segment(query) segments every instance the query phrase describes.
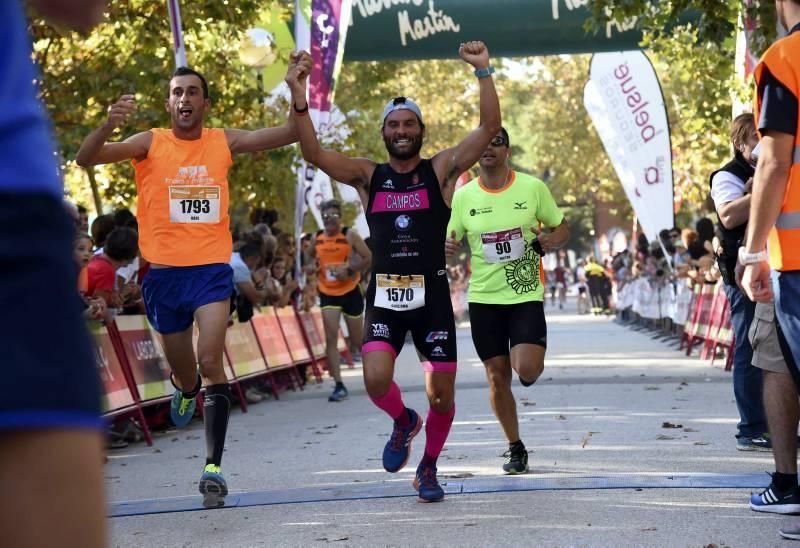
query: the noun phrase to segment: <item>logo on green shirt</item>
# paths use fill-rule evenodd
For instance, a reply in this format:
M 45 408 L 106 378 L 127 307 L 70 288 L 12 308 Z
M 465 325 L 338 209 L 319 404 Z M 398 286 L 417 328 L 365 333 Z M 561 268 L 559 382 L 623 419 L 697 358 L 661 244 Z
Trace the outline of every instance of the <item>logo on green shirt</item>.
M 482 214 L 491 213 L 492 211 L 492 207 L 490 206 L 491 207 L 486 207 L 476 208 L 470 209 L 470 213 L 469 211 L 470 216 L 474 216 Z
M 505 265 L 505 271 L 507 284 L 518 294 L 528 293 L 534 291 L 540 287 L 540 256 L 533 249 L 531 240 L 526 245 L 525 253 L 520 258 Z

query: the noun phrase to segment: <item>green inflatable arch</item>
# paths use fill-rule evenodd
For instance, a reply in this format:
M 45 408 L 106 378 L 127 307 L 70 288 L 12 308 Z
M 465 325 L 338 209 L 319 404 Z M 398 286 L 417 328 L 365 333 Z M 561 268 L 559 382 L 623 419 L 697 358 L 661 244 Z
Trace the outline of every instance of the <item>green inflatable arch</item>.
M 346 41 L 345 60 L 375 60 L 453 58 L 456 54 L 455 44 L 469 40 L 482 40 L 487 43 L 493 57 L 508 56 L 522 56 L 613 51 L 636 49 L 642 37 L 633 18 L 621 24 L 611 23 L 595 34 L 587 33 L 583 26 L 591 16 L 588 0 L 352 0 L 352 22 Z

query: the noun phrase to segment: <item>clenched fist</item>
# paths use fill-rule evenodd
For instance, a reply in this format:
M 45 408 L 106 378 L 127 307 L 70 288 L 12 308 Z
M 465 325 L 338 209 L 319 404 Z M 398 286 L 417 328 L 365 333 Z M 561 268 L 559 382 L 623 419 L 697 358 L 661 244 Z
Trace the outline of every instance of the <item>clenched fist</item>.
M 117 102 L 116 102 L 108 108 L 108 119 L 105 125 L 113 129 L 121 127 L 127 120 L 130 115 L 135 112 L 136 108 L 134 95 L 127 94 L 121 96 Z
M 480 41 L 469 41 L 471 42 L 461 43 L 459 50 L 459 56 L 465 61 L 477 69 L 484 69 L 489 67 L 489 54 L 488 49 L 484 43 Z
M 313 61 L 309 53 L 303 50 L 290 53 L 288 70 L 285 79 L 286 82 L 292 90 L 304 87 L 307 79 L 313 67 Z

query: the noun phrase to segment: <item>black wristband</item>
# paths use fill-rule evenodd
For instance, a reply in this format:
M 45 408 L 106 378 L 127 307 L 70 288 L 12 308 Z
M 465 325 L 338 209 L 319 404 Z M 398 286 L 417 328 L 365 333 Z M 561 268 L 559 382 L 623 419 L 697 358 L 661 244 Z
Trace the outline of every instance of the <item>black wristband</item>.
M 294 102 L 292 104 L 293 108 L 296 113 L 304 113 L 308 111 L 309 109 L 308 102 L 305 108 L 301 109 L 298 108 Z

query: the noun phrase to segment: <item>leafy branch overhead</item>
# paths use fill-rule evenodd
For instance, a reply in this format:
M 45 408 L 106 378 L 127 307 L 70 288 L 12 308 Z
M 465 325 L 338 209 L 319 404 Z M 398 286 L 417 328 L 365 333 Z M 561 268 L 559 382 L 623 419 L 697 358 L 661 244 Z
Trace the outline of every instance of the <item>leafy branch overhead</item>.
M 34 18 L 31 25 L 36 60 L 43 66 L 42 95 L 52 119 L 64 166 L 67 186 L 78 200 L 89 204 L 88 183 L 82 171 L 75 166 L 73 159 L 84 137 L 103 122 L 107 109 L 121 94 L 135 92 L 138 112 L 113 138 L 122 139 L 149 128 L 169 126 L 169 116 L 165 109 L 167 84 L 174 67 L 167 3 L 142 0 L 111 3 L 108 20 L 87 36 L 63 32 Z M 212 102 L 208 126 L 253 129 L 266 125 L 281 125 L 288 115 L 288 104 L 284 102 L 270 108 L 262 106 L 254 73 L 239 62 L 238 48 L 245 30 L 256 25 L 265 3 L 255 0 L 228 2 L 199 0 L 181 3 L 188 62 L 208 78 Z M 293 196 L 293 149 L 289 147 L 273 152 L 237 159 L 230 175 L 232 204 L 266 204 L 291 211 Z M 134 205 L 135 185 L 131 165 L 124 163 L 98 168 L 98 179 L 105 202 L 113 206 Z M 287 17 L 294 2 L 287 0 L 278 3 L 285 5 Z
M 695 30 L 700 44 L 722 44 L 729 40 L 739 26 L 740 10 L 744 10 L 746 16 L 757 22 L 753 37 L 755 54 L 761 54 L 775 38 L 775 13 L 774 2 L 765 0 L 747 0 L 743 2 L 733 2 L 722 0 L 590 0 L 592 17 L 586 26 L 588 31 L 597 32 L 611 22 L 635 21 L 644 32 L 646 39 L 656 39 L 671 35 L 676 28 Z

